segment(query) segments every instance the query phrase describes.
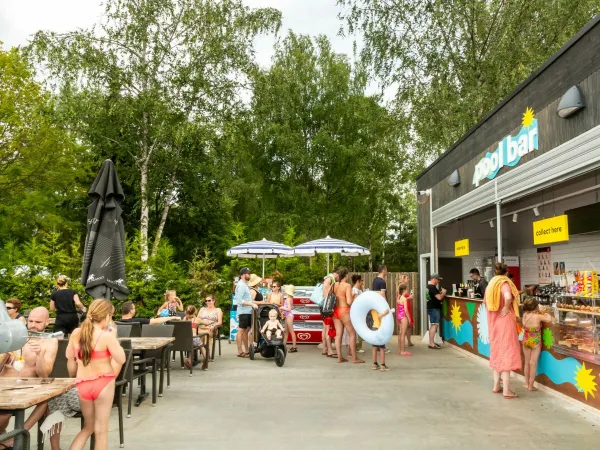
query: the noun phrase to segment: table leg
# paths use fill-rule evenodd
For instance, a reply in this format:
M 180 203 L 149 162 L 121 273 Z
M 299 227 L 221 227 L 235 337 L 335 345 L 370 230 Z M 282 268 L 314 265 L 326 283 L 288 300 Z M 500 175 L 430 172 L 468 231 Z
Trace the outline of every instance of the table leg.
M 14 412 L 15 420 L 15 426 L 14 424 L 15 429 L 24 429 L 25 415 L 25 410 L 17 410 Z M 17 435 L 14 440 L 14 449 L 19 450 L 29 450 L 29 448 L 26 448 L 24 444 L 22 435 Z
M 164 347 L 163 348 L 161 352 L 160 365 L 160 374 L 159 391 L 158 396 L 161 397 L 163 396 L 163 391 L 164 375 L 166 360 L 165 356 L 166 356 L 168 345 Z

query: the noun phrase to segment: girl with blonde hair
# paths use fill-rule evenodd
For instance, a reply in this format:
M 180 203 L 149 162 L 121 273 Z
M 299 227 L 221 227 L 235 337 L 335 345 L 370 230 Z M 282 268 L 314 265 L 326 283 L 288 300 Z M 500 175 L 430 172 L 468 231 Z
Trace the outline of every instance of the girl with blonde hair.
M 82 450 L 91 434 L 95 433 L 96 449 L 101 450 L 108 449 L 108 425 L 114 397 L 115 386 L 114 381 L 126 359 L 124 351 L 114 334 L 107 329 L 112 320 L 114 307 L 108 300 L 98 299 L 93 301 L 89 308 L 86 319 L 79 328 L 72 333 L 66 352 L 69 373 L 77 377 L 76 383 L 85 424 L 72 443 L 70 450 Z
M 164 302 L 158 310 L 157 312 L 157 316 L 161 316 L 161 312 L 164 310 L 168 310 L 168 316 L 175 316 L 177 311 L 184 311 L 183 305 L 181 301 L 177 296 L 175 290 L 165 290 Z

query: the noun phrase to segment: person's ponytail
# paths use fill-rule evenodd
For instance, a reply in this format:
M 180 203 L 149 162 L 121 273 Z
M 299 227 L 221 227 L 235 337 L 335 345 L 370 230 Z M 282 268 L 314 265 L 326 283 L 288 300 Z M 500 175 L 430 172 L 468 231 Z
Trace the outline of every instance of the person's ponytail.
M 108 300 L 102 299 L 97 299 L 92 302 L 88 310 L 86 318 L 80 328 L 80 358 L 84 366 L 87 366 L 91 360 L 91 356 L 94 349 L 93 347 L 94 323 L 100 323 L 107 318 L 107 316 L 111 315 L 114 309 L 113 305 Z

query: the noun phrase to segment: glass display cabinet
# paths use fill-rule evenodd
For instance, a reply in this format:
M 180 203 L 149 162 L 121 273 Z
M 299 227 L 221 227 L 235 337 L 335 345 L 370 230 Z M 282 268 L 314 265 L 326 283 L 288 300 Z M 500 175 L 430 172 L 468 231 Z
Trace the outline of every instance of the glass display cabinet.
M 596 363 L 600 362 L 599 348 L 600 330 L 600 298 L 569 296 L 557 296 L 556 307 L 556 322 L 553 327 L 554 337 L 554 350 L 558 353 L 573 356 Z

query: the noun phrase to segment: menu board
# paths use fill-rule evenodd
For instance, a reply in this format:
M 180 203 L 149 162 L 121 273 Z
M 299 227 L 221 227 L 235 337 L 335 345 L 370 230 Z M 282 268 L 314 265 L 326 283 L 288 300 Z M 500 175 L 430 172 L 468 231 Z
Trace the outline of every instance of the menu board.
M 538 272 L 538 284 L 543 285 L 552 283 L 552 279 L 553 267 L 551 257 L 551 248 L 549 247 L 537 248 Z

